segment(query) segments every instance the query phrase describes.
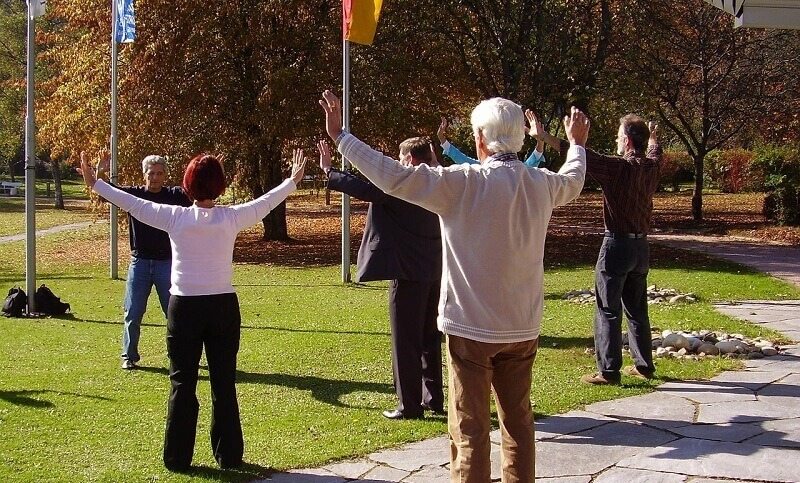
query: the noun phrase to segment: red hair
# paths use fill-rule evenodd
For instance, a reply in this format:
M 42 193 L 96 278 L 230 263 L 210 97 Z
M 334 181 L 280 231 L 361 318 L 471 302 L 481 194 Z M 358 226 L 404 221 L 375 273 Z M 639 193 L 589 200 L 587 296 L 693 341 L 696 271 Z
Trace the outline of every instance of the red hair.
M 201 154 L 192 159 L 186 168 L 183 180 L 183 190 L 189 198 L 196 201 L 209 200 L 214 200 L 220 196 L 224 191 L 226 186 L 225 179 L 224 170 L 219 160 L 215 156 Z

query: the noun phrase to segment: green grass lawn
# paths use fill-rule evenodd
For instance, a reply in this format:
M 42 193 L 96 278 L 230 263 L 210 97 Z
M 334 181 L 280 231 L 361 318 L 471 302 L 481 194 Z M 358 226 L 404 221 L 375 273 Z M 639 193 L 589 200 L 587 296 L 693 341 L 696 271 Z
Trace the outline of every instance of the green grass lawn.
M 83 180 L 76 177 L 75 179 L 66 179 L 62 180 L 62 188 L 64 199 L 81 198 L 85 198 L 85 187 Z M 46 178 L 37 178 L 35 183 L 36 187 L 36 197 L 54 196 L 54 183 L 52 179 Z M 19 196 L 24 196 L 25 190 L 25 180 L 24 176 L 17 176 L 14 181 L 23 185 L 18 188 Z M 0 181 L 5 181 L 10 182 L 10 177 L 6 176 L 0 176 Z
M 39 279 L 72 305 L 74 316 L 61 319 L 0 319 L 0 481 L 247 481 L 272 469 L 313 466 L 332 460 L 366 454 L 377 449 L 447 433 L 445 417 L 396 422 L 383 419 L 380 410 L 394 408 L 385 284 L 340 285 L 338 266 L 302 269 L 260 265 L 236 265 L 234 281 L 242 307 L 243 326 L 237 385 L 249 465 L 243 471 L 219 471 L 215 465 L 208 442 L 210 396 L 206 370 L 201 370 L 199 397 L 201 408 L 194 463 L 201 468 L 191 475 L 170 474 L 162 467 L 161 456 L 168 389 L 165 323 L 152 296 L 140 342 L 144 369 L 126 373 L 119 368 L 123 282 L 108 280 L 106 264 L 89 256 L 106 232 L 101 226 L 40 239 Z M 545 313 L 540 350 L 534 369 L 533 395 L 537 417 L 565 412 L 596 401 L 645 393 L 664 380 L 712 377 L 717 371 L 739 367 L 737 361 L 716 359 L 700 361 L 657 360 L 658 379 L 652 382 L 628 380 L 618 387 L 587 387 L 578 382 L 579 375 L 594 370 L 594 358 L 583 351 L 592 345 L 592 307 L 561 300 L 564 291 L 592 286 L 592 265 L 551 268 L 545 273 Z M 666 263 L 651 272 L 650 283 L 699 294 L 699 304 L 651 309 L 654 326 L 677 329 L 706 328 L 774 337 L 778 334 L 715 313 L 710 303 L 717 300 L 798 298 L 798 289 L 731 264 L 707 261 L 692 268 L 680 263 Z M 24 283 L 23 243 L 4 244 L 0 253 L 0 289 Z M 72 261 L 52 254 L 62 253 L 65 246 Z
M 45 229 L 56 226 L 94 220 L 98 218 L 107 218 L 107 210 L 100 212 L 91 212 L 82 204 L 67 202 L 65 210 L 55 209 L 52 202 L 38 198 L 35 217 L 37 230 Z M 26 226 L 25 209 L 25 198 L 14 198 L 0 197 L 0 236 L 24 234 Z

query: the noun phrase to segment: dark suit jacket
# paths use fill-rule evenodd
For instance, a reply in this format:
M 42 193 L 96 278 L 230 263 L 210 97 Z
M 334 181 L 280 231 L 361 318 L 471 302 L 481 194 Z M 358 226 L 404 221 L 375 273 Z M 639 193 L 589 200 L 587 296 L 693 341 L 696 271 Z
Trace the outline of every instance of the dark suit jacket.
M 416 281 L 434 281 L 440 279 L 442 270 L 441 235 L 438 216 L 420 207 L 386 194 L 371 183 L 352 174 L 331 168 L 328 177 L 328 189 L 342 192 L 361 200 L 370 202 L 363 236 L 358 255 L 356 281 L 393 280 L 398 279 Z

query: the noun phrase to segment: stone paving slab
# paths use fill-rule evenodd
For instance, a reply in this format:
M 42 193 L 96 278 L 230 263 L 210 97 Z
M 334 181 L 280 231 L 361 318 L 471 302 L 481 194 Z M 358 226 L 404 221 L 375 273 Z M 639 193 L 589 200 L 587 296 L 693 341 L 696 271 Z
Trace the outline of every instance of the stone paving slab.
M 251 483 L 343 483 L 347 481 L 346 479 L 336 475 L 326 470 L 320 469 L 301 469 L 299 470 L 291 470 L 287 472 L 276 473 L 265 479 L 255 481 Z
M 591 483 L 591 476 L 575 476 L 573 477 L 565 477 L 543 478 L 536 478 L 536 481 L 542 483 Z
M 800 448 L 800 418 L 783 420 L 768 421 L 758 424 L 765 432 L 747 441 L 747 443 L 765 446 L 796 448 Z
M 734 424 L 727 423 L 723 424 L 695 424 L 671 429 L 671 431 L 685 437 L 710 440 L 732 442 L 741 442 L 765 432 L 765 430 L 757 425 L 746 423 L 738 423 Z
M 395 468 L 384 466 L 377 466 L 364 475 L 364 479 L 379 481 L 386 481 L 395 482 L 400 481 L 410 475 L 411 471 L 406 471 Z
M 346 478 L 353 479 L 360 477 L 368 472 L 377 466 L 377 463 L 363 459 L 361 460 L 340 462 L 324 466 L 323 469 L 327 470 L 335 474 Z
M 572 411 L 564 414 L 553 416 L 535 421 L 536 441 L 550 439 L 557 437 L 580 432 L 615 421 L 616 419 L 585 411 Z
M 373 461 L 390 467 L 408 472 L 416 471 L 426 466 L 443 464 L 440 456 L 443 451 L 433 451 L 428 448 L 417 448 L 407 445 L 400 448 L 385 450 L 371 454 L 367 457 Z
M 446 467 L 438 466 L 436 467 L 427 467 L 418 472 L 411 475 L 402 481 L 405 483 L 445 483 L 449 481 L 449 471 Z
M 784 378 L 793 372 L 787 369 L 773 371 L 765 366 L 762 370 L 734 371 L 730 371 L 724 372 L 712 378 L 711 381 L 715 382 L 728 383 L 746 388 L 753 391 L 757 391 L 769 384 Z
M 719 479 L 715 478 L 711 479 L 707 478 L 692 478 L 688 480 L 688 483 L 763 483 L 763 479 L 761 482 L 753 480 L 733 479 Z
M 667 394 L 674 397 L 681 397 L 688 400 L 699 403 L 733 402 L 742 401 L 755 401 L 756 397 L 754 391 L 734 384 L 729 384 L 722 382 L 717 383 L 706 381 L 686 381 L 684 382 L 667 382 L 657 387 L 657 392 Z
M 625 468 L 617 468 L 615 467 L 604 472 L 596 477 L 592 483 L 619 483 L 623 482 L 628 483 L 683 483 L 687 481 L 686 475 Z
M 631 397 L 618 400 L 606 401 L 592 404 L 586 407 L 586 411 L 617 418 L 638 420 L 647 425 L 660 428 L 667 428 L 681 426 L 694 421 L 695 405 L 683 398 L 657 392 Z
M 700 405 L 696 422 L 710 424 L 756 422 L 775 419 L 788 419 L 800 417 L 800 404 L 785 406 L 762 401 L 753 402 L 731 402 L 707 404 Z
M 592 475 L 612 466 L 621 459 L 641 452 L 643 448 L 649 448 L 663 444 L 677 438 L 666 431 L 632 423 L 616 422 L 597 427 L 586 431 L 549 440 L 538 442 L 536 449 L 536 477 L 546 477 Z
M 789 463 L 785 450 L 764 447 L 742 443 L 733 443 L 683 438 L 671 443 L 647 450 L 637 455 L 620 461 L 618 466 L 661 472 L 679 472 L 683 474 L 711 478 L 744 478 L 775 482 L 796 483 L 800 475 L 797 464 Z

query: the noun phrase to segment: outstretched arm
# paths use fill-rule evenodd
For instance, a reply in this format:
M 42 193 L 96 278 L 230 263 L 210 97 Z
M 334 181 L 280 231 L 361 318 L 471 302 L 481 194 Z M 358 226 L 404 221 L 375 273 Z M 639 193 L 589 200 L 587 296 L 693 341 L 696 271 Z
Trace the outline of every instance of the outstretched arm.
M 337 97 L 327 89 L 319 102 L 326 114 L 326 129 L 330 137 L 336 141 L 339 151 L 373 183 L 385 193 L 416 204 L 436 213 L 440 213 L 451 209 L 453 204 L 458 204 L 459 195 L 463 194 L 466 177 L 462 171 L 450 171 L 442 167 L 433 168 L 425 164 L 413 167 L 403 166 L 395 160 L 386 156 L 349 134 L 342 135 L 341 124 L 341 109 Z
M 553 148 L 555 151 L 560 153 L 562 147 L 561 140 L 546 131 L 538 118 L 531 109 L 526 110 L 525 115 L 529 123 L 529 135 L 537 140 L 537 151 L 542 152 L 543 147 L 540 143 L 545 143 Z
M 373 184 L 349 173 L 335 169 L 332 165 L 330 150 L 326 141 L 321 140 L 317 143 L 320 154 L 320 166 L 328 178 L 328 188 L 337 191 L 344 193 L 364 201 L 378 203 L 386 199 L 387 195 Z
M 90 165 L 87 154 L 82 151 L 80 172 L 87 186 L 104 198 L 128 213 L 138 220 L 146 224 L 168 232 L 173 227 L 174 217 L 181 207 L 150 202 L 129 194 L 102 181 L 96 179 L 95 169 Z
M 265 216 L 282 202 L 294 191 L 303 177 L 306 160 L 302 149 L 295 149 L 293 152 L 291 175 L 279 185 L 260 197 L 249 202 L 230 207 L 234 210 L 235 222 L 235 226 L 238 231 L 253 225 L 262 220 Z

